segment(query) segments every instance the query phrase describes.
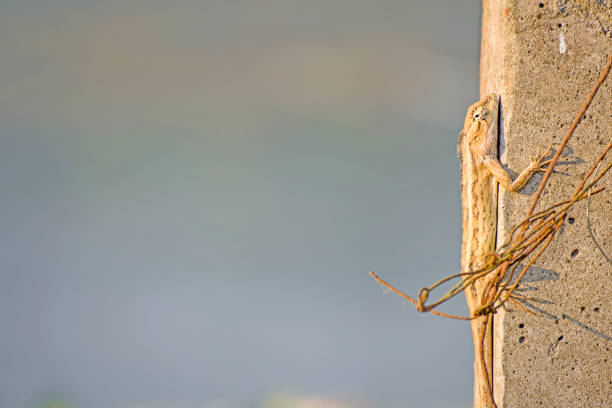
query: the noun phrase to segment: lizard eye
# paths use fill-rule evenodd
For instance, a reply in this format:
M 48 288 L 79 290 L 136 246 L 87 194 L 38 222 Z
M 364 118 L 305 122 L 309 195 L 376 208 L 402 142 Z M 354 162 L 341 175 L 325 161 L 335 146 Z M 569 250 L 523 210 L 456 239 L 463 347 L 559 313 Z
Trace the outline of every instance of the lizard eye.
M 480 110 L 478 110 L 473 113 L 473 119 L 477 119 L 484 118 L 486 115 L 486 111 Z

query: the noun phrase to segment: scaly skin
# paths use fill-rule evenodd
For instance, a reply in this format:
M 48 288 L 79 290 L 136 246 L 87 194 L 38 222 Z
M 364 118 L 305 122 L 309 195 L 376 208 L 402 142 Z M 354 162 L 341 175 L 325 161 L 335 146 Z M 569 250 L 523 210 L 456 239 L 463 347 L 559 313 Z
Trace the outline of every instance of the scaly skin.
M 498 183 L 508 191 L 519 191 L 535 173 L 544 165 L 540 152 L 519 175 L 514 182 L 498 160 L 498 121 L 499 99 L 497 95 L 491 93 L 468 108 L 464 127 L 459 138 L 457 150 L 461 165 L 462 217 L 462 226 L 463 230 L 461 260 L 462 272 L 474 271 L 484 264 L 486 255 L 496 252 L 497 202 Z M 475 357 L 474 408 L 496 408 L 492 395 L 492 315 L 483 315 L 471 321 Z M 486 277 L 476 282 L 465 290 L 468 308 L 472 317 L 482 305 L 482 293 L 487 281 Z

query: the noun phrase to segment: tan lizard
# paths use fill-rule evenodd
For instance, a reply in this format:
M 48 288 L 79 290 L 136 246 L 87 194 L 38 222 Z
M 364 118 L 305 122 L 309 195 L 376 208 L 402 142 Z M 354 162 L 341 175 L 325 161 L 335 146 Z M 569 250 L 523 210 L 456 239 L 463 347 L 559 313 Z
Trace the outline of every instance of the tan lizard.
M 519 191 L 535 173 L 548 163 L 542 161 L 543 156 L 538 154 L 513 182 L 498 160 L 498 121 L 499 99 L 497 95 L 491 93 L 468 108 L 464 126 L 458 141 L 458 154 L 461 165 L 462 215 L 462 226 L 463 230 L 461 260 L 462 272 L 475 271 L 486 262 L 486 255 L 494 253 L 496 248 L 497 202 L 498 184 L 509 191 Z M 471 320 L 475 357 L 474 408 L 490 408 L 496 406 L 492 394 L 492 313 Z M 470 316 L 480 315 L 483 304 L 483 291 L 488 279 L 494 279 L 493 273 L 476 282 L 465 290 Z

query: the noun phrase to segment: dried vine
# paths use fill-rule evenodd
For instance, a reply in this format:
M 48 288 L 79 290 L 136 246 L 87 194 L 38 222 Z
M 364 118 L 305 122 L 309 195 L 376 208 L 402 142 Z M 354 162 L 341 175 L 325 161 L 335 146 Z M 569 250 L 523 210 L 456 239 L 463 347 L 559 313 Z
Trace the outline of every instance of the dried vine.
M 369 273 L 378 283 L 415 305 L 418 311 L 427 312 L 452 319 L 471 320 L 486 315 L 486 323 L 478 339 L 481 352 L 479 360 L 482 371 L 485 375 L 485 381 L 493 406 L 496 406 L 484 356 L 484 343 L 487 331 L 491 329 L 492 315 L 509 301 L 530 313 L 535 313 L 522 304 L 521 300 L 532 300 L 532 298 L 515 293 L 527 271 L 538 259 L 550 244 L 566 219 L 569 210 L 578 202 L 601 192 L 605 188 L 596 188 L 597 184 L 612 167 L 612 160 L 595 177 L 591 178 L 612 148 L 612 138 L 591 167 L 571 196 L 541 211 L 534 213 L 540 197 L 553 170 L 562 152 L 569 141 L 600 87 L 606 79 L 612 65 L 611 55 L 600 77 L 573 121 L 566 135 L 549 163 L 524 219 L 513 227 L 505 240 L 497 251 L 488 255 L 483 265 L 478 269 L 448 276 L 429 286 L 419 290 L 415 300 L 385 281 L 372 272 Z M 474 285 L 478 281 L 485 282 L 480 301 L 480 307 L 468 316 L 462 316 L 444 313 L 436 310 L 438 306 Z M 428 303 L 430 293 L 442 285 L 456 279 L 460 280 L 438 300 Z M 522 269 L 517 273 L 523 262 L 526 262 Z
M 385 281 L 372 272 L 369 273 L 378 283 L 415 305 L 418 311 L 427 312 L 452 319 L 471 320 L 480 316 L 493 314 L 509 300 L 531 312 L 523 306 L 520 300 L 529 300 L 530 298 L 514 293 L 527 271 L 537 260 L 549 245 L 563 224 L 570 209 L 578 202 L 601 192 L 604 188 L 595 188 L 597 184 L 612 167 L 612 161 L 592 179 L 591 178 L 612 147 L 612 138 L 591 167 L 572 196 L 551 206 L 544 210 L 534 213 L 540 197 L 553 170 L 561 154 L 600 87 L 606 79 L 612 65 L 612 56 L 610 56 L 602 74 L 573 121 L 567 133 L 550 162 L 535 194 L 530 207 L 525 218 L 512 228 L 506 239 L 496 252 L 489 255 L 486 262 L 479 269 L 452 275 L 419 290 L 416 299 L 414 299 Z M 436 310 L 438 306 L 462 292 L 476 282 L 491 275 L 484 289 L 480 308 L 470 316 L 461 316 L 444 313 Z M 457 278 L 461 280 L 437 300 L 428 304 L 430 293 L 442 285 Z M 527 261 L 518 274 L 517 272 L 523 261 Z

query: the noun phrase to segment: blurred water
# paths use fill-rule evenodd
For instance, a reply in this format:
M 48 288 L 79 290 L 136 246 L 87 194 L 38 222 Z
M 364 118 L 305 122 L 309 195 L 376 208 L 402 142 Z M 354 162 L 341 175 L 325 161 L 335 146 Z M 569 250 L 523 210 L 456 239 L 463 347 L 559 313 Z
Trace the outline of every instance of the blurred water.
M 459 267 L 459 190 L 455 143 L 466 106 L 476 99 L 480 4 L 449 1 L 238 1 L 18 1 L 3 0 L 0 4 L 0 182 L 3 190 L 1 207 L 0 338 L 0 407 L 26 407 L 56 396 L 74 407 L 204 407 L 224 403 L 247 408 L 280 391 L 363 400 L 375 406 L 467 406 L 470 402 L 472 357 L 468 325 L 420 315 L 393 295 L 386 295 L 366 274 L 372 269 L 410 293 Z M 450 310 L 464 310 L 460 300 Z

